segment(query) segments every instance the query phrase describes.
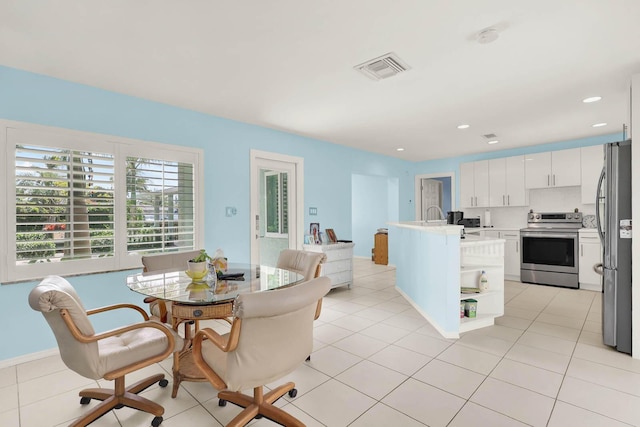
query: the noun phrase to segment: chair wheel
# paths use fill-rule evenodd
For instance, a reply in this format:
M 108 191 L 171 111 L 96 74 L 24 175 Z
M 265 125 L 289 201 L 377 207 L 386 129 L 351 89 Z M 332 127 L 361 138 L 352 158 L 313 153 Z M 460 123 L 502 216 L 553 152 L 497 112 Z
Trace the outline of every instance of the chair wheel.
M 259 419 L 263 418 L 263 415 L 261 414 L 259 414 L 254 417 L 255 419 Z
M 163 387 L 167 387 L 168 383 L 169 383 L 167 379 L 163 379 L 159 381 L 159 386 L 165 388 Z
M 218 405 L 218 406 L 223 407 L 225 407 L 227 402 L 226 400 L 220 399 L 219 398 Z
M 91 399 L 92 398 L 86 397 L 81 397 L 80 402 L 80 404 L 85 405 L 89 403 L 90 403 Z
M 298 389 L 295 388 L 291 389 L 288 393 L 289 397 L 294 398 L 297 396 L 297 390 Z
M 124 405 L 122 404 L 118 404 L 120 405 L 115 406 L 115 409 L 120 409 L 124 407 Z
M 163 419 L 163 417 L 159 416 L 156 417 L 155 416 L 151 423 L 151 426 L 153 427 L 157 427 L 162 423 Z

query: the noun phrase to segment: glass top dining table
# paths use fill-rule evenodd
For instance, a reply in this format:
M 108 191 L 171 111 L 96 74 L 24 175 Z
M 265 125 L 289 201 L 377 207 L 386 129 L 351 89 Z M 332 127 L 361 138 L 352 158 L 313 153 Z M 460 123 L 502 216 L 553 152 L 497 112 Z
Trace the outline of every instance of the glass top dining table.
M 184 269 L 173 269 L 139 273 L 127 276 L 126 283 L 131 290 L 144 295 L 183 304 L 203 305 L 214 304 L 233 301 L 239 294 L 272 290 L 299 282 L 305 279 L 303 275 L 287 270 L 266 266 L 246 264 L 229 264 L 227 270 L 223 273 L 230 278 L 224 279 L 196 281 L 189 277 Z

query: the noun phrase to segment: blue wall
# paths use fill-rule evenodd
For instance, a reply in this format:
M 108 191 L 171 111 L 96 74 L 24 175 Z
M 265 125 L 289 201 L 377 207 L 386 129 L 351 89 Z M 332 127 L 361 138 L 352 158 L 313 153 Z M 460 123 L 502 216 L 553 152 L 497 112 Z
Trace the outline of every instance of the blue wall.
M 305 227 L 311 222 L 319 222 L 323 228 L 333 228 L 340 239 L 352 239 L 351 178 L 353 174 L 387 177 L 398 180 L 399 198 L 406 201 L 398 206 L 400 218 L 410 219 L 414 209 L 409 201 L 413 198 L 413 164 L 401 160 L 248 124 L 238 122 L 10 68 L 0 67 L 0 118 L 171 144 L 202 148 L 205 153 L 205 182 L 217 184 L 205 186 L 205 222 L 204 239 L 207 250 L 223 248 L 227 257 L 236 262 L 250 262 L 249 210 L 250 206 L 249 159 L 250 150 L 255 149 L 303 157 L 305 161 Z M 34 283 L 0 285 L 0 298 L 6 307 L 0 314 L 0 324 L 8 325 L 19 322 L 19 328 L 3 328 L 0 337 L 1 342 L 11 342 L 11 346 L 0 346 L 0 360 L 54 347 L 51 333 L 40 315 L 30 310 L 27 304 L 27 296 Z M 89 308 L 125 300 L 139 304 L 142 298 L 128 291 L 124 285 L 124 273 L 71 278 L 72 285 L 80 287 L 79 292 Z M 225 206 L 236 206 L 238 214 L 232 217 L 225 217 Z M 308 206 L 318 207 L 318 216 L 308 217 Z
M 0 66 L 0 118 L 171 144 L 202 148 L 205 153 L 205 182 L 217 184 L 205 186 L 205 224 L 204 236 L 207 249 L 223 248 L 227 257 L 236 262 L 248 262 L 250 257 L 249 214 L 250 199 L 249 156 L 250 148 L 298 156 L 305 158 L 305 227 L 311 222 L 319 222 L 323 228 L 333 228 L 340 239 L 353 239 L 352 223 L 359 219 L 352 217 L 352 175 L 385 177 L 398 184 L 388 189 L 387 198 L 399 199 L 397 207 L 387 209 L 389 220 L 414 220 L 414 174 L 450 171 L 459 172 L 459 163 L 473 160 L 602 143 L 621 138 L 600 137 L 542 146 L 418 163 L 409 162 L 261 127 L 242 123 L 70 82 Z M 34 282 L 0 286 L 0 299 L 4 304 L 0 316 L 0 324 L 19 326 L 2 328 L 0 341 L 12 344 L 0 346 L 0 361 L 55 347 L 52 335 L 42 317 L 27 306 L 27 296 Z M 70 278 L 88 308 L 119 302 L 140 303 L 142 298 L 126 289 L 124 282 L 125 272 Z M 225 217 L 225 206 L 236 206 L 238 215 Z M 318 207 L 318 216 L 308 217 L 309 206 Z M 113 327 L 118 324 L 106 321 L 97 329 Z

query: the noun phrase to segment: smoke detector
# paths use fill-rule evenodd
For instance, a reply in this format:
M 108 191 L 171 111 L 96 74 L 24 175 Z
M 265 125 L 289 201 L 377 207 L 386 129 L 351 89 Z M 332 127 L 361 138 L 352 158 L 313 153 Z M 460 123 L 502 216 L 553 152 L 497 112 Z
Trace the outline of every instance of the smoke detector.
M 493 42 L 498 39 L 499 35 L 499 33 L 497 29 L 493 28 L 488 28 L 479 32 L 476 36 L 478 43 L 483 44 L 487 44 Z
M 388 78 L 411 69 L 405 62 L 398 57 L 395 53 L 392 52 L 365 62 L 354 67 L 353 68 L 373 80 L 379 80 Z

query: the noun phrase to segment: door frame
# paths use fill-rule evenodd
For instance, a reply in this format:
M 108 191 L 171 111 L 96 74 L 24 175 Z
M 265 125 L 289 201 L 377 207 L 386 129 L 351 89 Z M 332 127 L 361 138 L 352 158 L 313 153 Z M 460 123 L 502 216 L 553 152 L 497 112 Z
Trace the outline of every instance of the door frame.
M 294 221 L 289 221 L 289 247 L 293 249 L 302 249 L 304 231 L 303 227 L 304 221 L 304 158 L 265 151 L 250 149 L 250 219 L 251 263 L 255 264 L 259 263 L 259 244 L 257 231 L 258 217 L 260 210 L 259 196 L 260 182 L 260 175 L 258 170 L 263 163 L 274 162 L 287 163 L 293 167 L 293 175 L 292 180 L 295 184 L 295 203 L 289 204 L 290 214 L 289 218 L 291 219 L 291 209 L 294 209 Z M 294 244 L 292 248 L 292 241 Z
M 415 221 L 420 221 L 422 216 L 421 208 L 422 204 L 421 183 L 422 179 L 444 178 L 449 177 L 451 180 L 451 208 L 453 212 L 456 208 L 456 187 L 455 172 L 443 172 L 441 173 L 435 173 L 415 175 L 414 188 Z

